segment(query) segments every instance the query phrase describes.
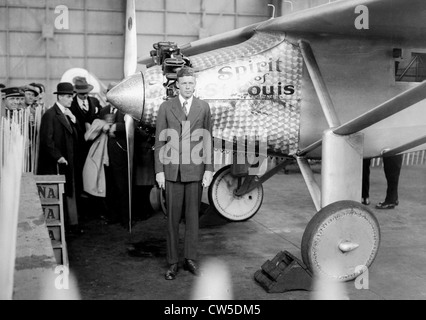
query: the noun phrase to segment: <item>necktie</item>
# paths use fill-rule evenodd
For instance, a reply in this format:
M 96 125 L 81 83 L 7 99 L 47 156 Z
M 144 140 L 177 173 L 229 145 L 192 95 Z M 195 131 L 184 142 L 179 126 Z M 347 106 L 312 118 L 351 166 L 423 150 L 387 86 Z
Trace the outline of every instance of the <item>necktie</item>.
M 188 115 L 187 108 L 186 107 L 188 103 L 187 101 L 184 101 L 182 108 L 186 116 Z
M 88 110 L 88 106 L 87 108 L 86 103 L 87 102 L 83 101 L 83 106 L 82 104 L 83 110 L 87 112 Z

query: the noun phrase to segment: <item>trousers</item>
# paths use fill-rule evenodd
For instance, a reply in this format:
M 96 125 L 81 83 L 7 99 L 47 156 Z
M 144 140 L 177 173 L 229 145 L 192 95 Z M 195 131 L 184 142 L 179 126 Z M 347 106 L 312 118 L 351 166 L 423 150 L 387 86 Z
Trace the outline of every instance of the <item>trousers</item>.
M 174 264 L 179 262 L 179 228 L 183 213 L 185 220 L 184 255 L 186 259 L 196 260 L 197 256 L 199 225 L 199 213 L 201 201 L 202 191 L 201 181 L 191 182 L 178 182 L 166 181 L 166 195 L 167 217 L 167 260 L 168 264 Z

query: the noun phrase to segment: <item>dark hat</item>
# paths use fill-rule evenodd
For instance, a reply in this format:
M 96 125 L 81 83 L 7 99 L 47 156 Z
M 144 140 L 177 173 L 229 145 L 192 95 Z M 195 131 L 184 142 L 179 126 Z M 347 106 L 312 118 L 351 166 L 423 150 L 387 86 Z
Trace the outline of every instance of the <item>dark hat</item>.
M 189 67 L 183 66 L 185 67 L 180 68 L 177 73 L 177 78 L 179 78 L 187 76 L 195 77 L 195 73 L 194 69 L 193 69 Z
M 23 97 L 25 96 L 23 91 L 18 87 L 8 87 L 10 88 L 6 88 L 2 89 L 2 92 L 5 93 L 5 98 L 15 96 L 19 97 Z
M 27 85 L 22 88 L 22 89 L 24 92 L 29 91 L 33 92 L 36 98 L 39 94 L 39 93 L 36 89 L 36 88 L 30 85 Z
M 40 92 L 45 92 L 45 88 L 43 84 L 39 83 L 31 83 L 30 86 L 36 87 L 40 89 Z
M 88 93 L 93 90 L 94 86 L 91 85 L 87 83 L 87 81 L 85 77 L 76 77 L 73 79 L 74 85 L 74 89 L 76 93 L 81 93 L 85 94 Z
M 52 94 L 69 95 L 67 94 L 72 95 L 75 93 L 74 88 L 74 87 L 71 83 L 67 82 L 62 82 L 57 85 L 57 91 Z

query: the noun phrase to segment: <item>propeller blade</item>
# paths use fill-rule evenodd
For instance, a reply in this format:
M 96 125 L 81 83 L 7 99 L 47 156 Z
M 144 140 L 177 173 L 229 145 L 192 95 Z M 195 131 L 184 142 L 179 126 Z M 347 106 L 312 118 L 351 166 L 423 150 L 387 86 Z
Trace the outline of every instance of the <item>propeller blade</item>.
M 405 109 L 425 99 L 426 99 L 426 80 L 412 89 L 408 90 L 358 117 L 342 125 L 333 130 L 334 133 L 340 135 L 349 135 L 360 131 Z
M 125 43 L 124 66 L 124 74 L 125 78 L 135 73 L 137 68 L 137 42 L 136 21 L 136 17 L 135 0 L 127 0 L 126 13 L 126 22 Z
M 127 145 L 128 167 L 128 177 L 129 199 L 129 232 L 132 233 L 132 193 L 133 171 L 134 148 L 134 142 L 135 124 L 134 119 L 130 116 L 126 114 L 125 117 L 126 137 Z

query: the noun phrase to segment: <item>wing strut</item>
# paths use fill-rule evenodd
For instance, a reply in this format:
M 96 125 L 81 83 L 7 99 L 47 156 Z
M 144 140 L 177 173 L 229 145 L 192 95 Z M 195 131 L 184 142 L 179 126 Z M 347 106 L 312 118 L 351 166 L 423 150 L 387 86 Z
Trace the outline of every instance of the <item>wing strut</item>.
M 315 57 L 311 47 L 307 41 L 303 40 L 299 40 L 299 44 L 303 57 L 316 92 L 320 101 L 323 111 L 328 123 L 329 127 L 332 128 L 339 126 L 341 124 L 339 120 L 336 112 L 330 95 L 324 80 L 321 73 Z
M 396 155 L 417 147 L 421 145 L 426 143 L 426 136 L 424 136 L 420 138 L 410 142 L 401 146 L 387 151 L 383 153 L 383 157 L 387 157 Z

